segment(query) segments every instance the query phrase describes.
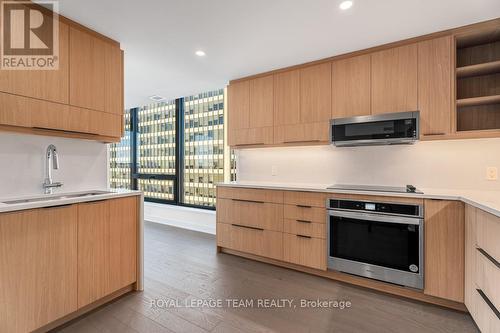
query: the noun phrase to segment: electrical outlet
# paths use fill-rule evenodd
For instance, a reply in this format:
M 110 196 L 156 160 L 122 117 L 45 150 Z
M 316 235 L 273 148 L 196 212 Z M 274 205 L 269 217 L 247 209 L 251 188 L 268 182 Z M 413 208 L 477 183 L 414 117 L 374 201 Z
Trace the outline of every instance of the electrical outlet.
M 487 167 L 486 174 L 487 181 L 488 180 L 495 180 L 495 182 L 498 178 L 498 171 L 497 167 Z
M 271 174 L 272 176 L 276 176 L 278 174 L 278 170 L 277 166 L 272 166 L 271 170 Z

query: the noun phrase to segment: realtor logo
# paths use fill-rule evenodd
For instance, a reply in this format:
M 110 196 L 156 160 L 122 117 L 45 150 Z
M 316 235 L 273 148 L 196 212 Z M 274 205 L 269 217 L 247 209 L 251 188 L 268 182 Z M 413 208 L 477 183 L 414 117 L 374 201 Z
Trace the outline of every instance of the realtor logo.
M 1 57 L 0 70 L 57 70 L 59 65 L 58 50 L 59 52 L 59 38 L 58 5 L 58 1 L 38 1 L 36 5 L 30 1 L 1 1 L 0 23 L 1 37 L 0 43 L 1 51 Z

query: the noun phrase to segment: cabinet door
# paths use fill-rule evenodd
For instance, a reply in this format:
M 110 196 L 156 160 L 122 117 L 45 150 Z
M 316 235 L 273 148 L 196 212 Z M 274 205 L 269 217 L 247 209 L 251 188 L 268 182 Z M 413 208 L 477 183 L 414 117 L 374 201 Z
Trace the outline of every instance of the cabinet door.
M 371 89 L 372 93 L 372 114 L 377 114 L 393 112 L 414 111 L 418 110 L 417 99 L 417 44 L 412 44 L 372 53 L 372 85 Z
M 12 94 L 40 99 L 42 100 L 67 104 L 69 100 L 69 66 L 68 41 L 69 30 L 68 25 L 59 20 L 59 68 L 56 70 L 0 70 L 0 91 Z M 46 15 L 43 19 L 49 19 Z
M 228 141 L 230 146 L 261 145 L 273 143 L 273 76 L 268 76 L 261 78 L 234 83 L 228 87 L 229 118 Z
M 301 123 L 328 122 L 331 118 L 331 96 L 332 92 L 331 85 L 331 63 L 325 63 L 304 68 L 300 70 L 300 119 Z
M 128 198 L 109 200 L 110 214 L 110 239 L 109 243 L 110 249 L 110 269 L 108 289 L 108 293 L 111 293 L 127 286 L 137 281 L 137 225 L 138 213 L 137 208 L 138 206 L 136 197 L 128 197 Z
M 425 255 L 425 286 L 424 293 L 430 295 L 460 302 L 464 301 L 464 253 L 465 240 L 464 203 L 456 201 L 434 200 L 425 200 L 425 247 L 424 251 Z
M 105 49 L 105 105 L 104 110 L 107 112 L 118 115 L 123 115 L 124 111 L 124 106 L 123 83 L 124 79 L 123 74 L 123 51 L 117 46 L 107 43 L 106 42 Z
M 249 119 L 249 128 L 273 127 L 273 106 L 274 98 L 273 93 L 274 89 L 273 84 L 273 75 L 250 80 L 249 85 L 250 108 Z
M 105 111 L 105 102 L 106 70 L 105 65 L 106 43 L 102 40 L 92 35 L 77 28 L 70 27 L 69 32 L 69 38 L 70 72 L 69 76 L 70 80 L 70 105 L 101 111 Z
M 292 70 L 290 71 L 282 72 L 274 75 L 274 126 L 277 127 L 296 124 L 300 123 L 300 70 Z
M 332 62 L 332 118 L 337 118 L 367 115 L 371 115 L 371 72 L 371 58 L 369 54 Z
M 233 83 L 228 86 L 228 143 L 231 147 L 240 143 L 238 139 L 240 131 L 249 128 L 249 112 L 250 104 L 249 100 L 250 98 L 249 81 L 243 81 L 239 82 Z
M 2 284 L 0 291 L 0 332 L 30 332 L 70 313 L 77 310 L 77 211 L 76 206 L 61 206 L 63 207 L 47 208 L 0 214 L 0 280 Z
M 443 135 L 451 133 L 452 115 L 452 78 L 451 74 L 452 70 L 452 43 L 451 36 L 447 36 L 440 38 L 434 39 L 418 43 L 418 108 L 420 111 L 420 131 L 423 136 Z
M 78 308 L 85 306 L 107 295 L 108 291 L 109 267 L 109 234 L 110 230 L 109 225 L 109 205 L 107 201 L 98 201 L 78 205 Z

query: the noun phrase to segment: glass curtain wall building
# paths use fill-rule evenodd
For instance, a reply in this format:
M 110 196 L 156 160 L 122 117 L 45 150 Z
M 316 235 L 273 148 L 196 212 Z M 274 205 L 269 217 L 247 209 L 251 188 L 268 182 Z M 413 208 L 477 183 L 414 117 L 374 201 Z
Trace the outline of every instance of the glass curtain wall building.
M 130 110 L 125 110 L 124 117 L 124 124 L 125 128 L 124 135 L 121 142 L 109 145 L 109 151 L 110 171 L 109 173 L 110 187 L 120 189 L 131 189 L 131 170 L 130 166 L 131 162 L 131 115 Z
M 216 192 L 215 184 L 226 180 L 235 180 L 236 175 L 234 154 L 226 145 L 226 131 L 224 126 L 226 98 L 224 88 L 171 101 L 153 104 L 126 111 L 126 134 L 120 143 L 112 144 L 110 148 L 110 163 L 111 187 L 137 189 L 144 191 L 146 199 L 151 201 L 209 208 L 215 207 Z

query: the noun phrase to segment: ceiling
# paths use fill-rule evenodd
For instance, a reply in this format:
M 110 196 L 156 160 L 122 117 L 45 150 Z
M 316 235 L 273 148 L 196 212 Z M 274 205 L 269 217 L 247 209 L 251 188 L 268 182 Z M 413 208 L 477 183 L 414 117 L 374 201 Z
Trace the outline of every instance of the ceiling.
M 125 52 L 125 90 L 126 108 L 152 103 L 148 96 L 158 95 L 171 99 L 225 86 L 231 79 L 340 54 L 424 34 L 494 18 L 500 16 L 500 0 L 354 0 L 354 6 L 347 11 L 340 11 L 339 0 L 110 0 L 60 0 L 60 13 L 120 42 Z M 194 54 L 198 50 L 206 51 L 206 57 L 199 57 Z

